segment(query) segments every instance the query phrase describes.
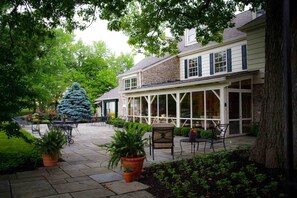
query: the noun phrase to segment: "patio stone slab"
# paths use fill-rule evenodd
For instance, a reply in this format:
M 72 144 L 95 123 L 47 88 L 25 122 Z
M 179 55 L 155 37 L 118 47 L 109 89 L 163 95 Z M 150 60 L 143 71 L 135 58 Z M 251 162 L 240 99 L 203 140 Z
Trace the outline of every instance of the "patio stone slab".
M 133 192 L 125 194 L 118 195 L 114 196 L 109 197 L 111 198 L 154 198 L 154 196 L 146 191 L 136 191 L 138 192 Z
M 78 170 L 65 170 L 66 173 L 72 177 L 79 177 L 87 175 L 86 174 Z
M 75 198 L 93 198 L 106 197 L 111 196 L 116 194 L 114 193 L 113 192 L 102 187 L 103 188 L 97 189 L 84 191 L 73 193 L 70 194 Z
M 40 197 L 58 194 L 56 192 L 49 183 L 45 180 L 37 180 L 35 181 L 28 182 L 16 183 L 11 185 L 13 197 L 16 198 L 20 197 L 25 198 Z
M 68 182 L 64 179 L 49 179 L 48 177 L 48 182 L 51 184 L 61 184 L 66 183 Z
M 90 175 L 101 174 L 110 172 L 111 171 L 106 168 L 102 167 L 99 168 L 95 168 L 81 169 L 80 171 L 82 172 L 86 175 Z
M 109 189 L 118 194 L 123 194 L 125 193 L 137 191 L 147 189 L 148 187 L 148 186 L 136 181 L 129 183 L 127 183 L 123 180 L 119 181 L 118 181 L 107 183 L 104 186 Z
M 40 177 L 36 177 L 28 178 L 29 177 L 17 179 L 12 179 L 10 180 L 10 184 L 15 184 L 20 183 L 31 182 L 36 181 L 45 180 L 45 178 L 41 176 Z
M 87 190 L 94 189 L 102 187 L 100 184 L 90 179 L 91 180 L 88 180 L 76 182 L 62 184 L 54 185 L 53 186 L 56 190 L 59 193 L 74 192 Z
M 90 177 L 86 176 L 82 176 L 84 177 L 79 177 L 69 178 L 65 180 L 70 183 L 72 182 L 76 182 L 90 180 Z
M 76 171 L 82 169 L 88 169 L 89 167 L 83 164 L 79 164 L 75 165 L 70 165 L 59 167 L 65 171 Z
M 0 192 L 3 192 L 10 191 L 10 184 L 8 180 L 3 180 L 1 181 L 0 182 Z
M 109 172 L 111 173 L 98 174 L 89 176 L 91 177 L 91 178 L 100 183 L 104 183 L 109 182 L 121 180 L 123 179 L 122 175 L 118 174 L 119 173 Z
M 61 194 L 55 195 L 44 197 L 42 198 L 72 198 L 72 196 L 68 193 L 64 194 Z
M 23 172 L 17 172 L 16 174 L 17 178 L 25 178 L 30 177 L 28 178 L 36 177 L 45 176 L 50 174 L 45 170 L 40 169 L 40 170 L 27 171 Z

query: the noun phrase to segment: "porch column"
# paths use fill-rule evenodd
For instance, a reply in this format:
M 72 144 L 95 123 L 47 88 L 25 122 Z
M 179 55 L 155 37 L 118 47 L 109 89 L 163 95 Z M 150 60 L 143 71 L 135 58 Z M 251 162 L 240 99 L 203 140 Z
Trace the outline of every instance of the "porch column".
M 152 96 L 148 95 L 148 124 L 151 124 L 151 97 Z
M 221 89 L 220 87 L 220 123 L 225 124 L 227 121 L 226 117 L 227 113 L 227 103 L 226 90 L 223 86 Z
M 177 127 L 180 127 L 180 93 L 177 93 L 176 96 L 176 117 L 177 121 L 176 124 L 177 122 Z
M 106 101 L 103 101 L 104 111 L 104 116 L 107 116 Z

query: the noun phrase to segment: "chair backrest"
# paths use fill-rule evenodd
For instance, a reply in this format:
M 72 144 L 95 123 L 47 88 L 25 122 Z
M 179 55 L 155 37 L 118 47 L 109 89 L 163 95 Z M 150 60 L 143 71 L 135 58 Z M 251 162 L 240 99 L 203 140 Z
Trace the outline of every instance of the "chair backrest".
M 217 124 L 214 129 L 213 132 L 214 130 L 214 134 L 215 136 L 219 136 L 221 138 L 225 138 L 227 129 L 228 129 L 229 125 L 230 124 Z
M 153 144 L 157 145 L 158 143 L 162 143 L 162 146 L 164 146 L 164 143 L 167 143 L 169 147 L 173 145 L 174 129 L 175 125 L 174 124 L 164 123 L 157 123 L 152 125 L 152 140 Z

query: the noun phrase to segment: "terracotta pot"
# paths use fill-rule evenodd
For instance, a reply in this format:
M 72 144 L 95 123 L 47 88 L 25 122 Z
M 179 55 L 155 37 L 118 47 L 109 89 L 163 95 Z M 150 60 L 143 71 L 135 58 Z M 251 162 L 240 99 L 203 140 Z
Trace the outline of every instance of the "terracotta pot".
M 122 157 L 121 159 L 123 168 L 123 170 L 126 170 L 126 166 L 129 164 L 130 167 L 133 172 L 134 178 L 135 179 L 139 178 L 140 174 L 141 174 L 144 160 L 144 157 L 132 158 L 126 158 Z
M 42 154 L 43 162 L 44 166 L 46 167 L 57 166 L 58 158 L 59 157 L 57 152 L 52 159 L 51 155 L 46 154 Z
M 125 182 L 128 183 L 133 182 L 134 178 L 134 172 L 124 172 L 123 175 Z

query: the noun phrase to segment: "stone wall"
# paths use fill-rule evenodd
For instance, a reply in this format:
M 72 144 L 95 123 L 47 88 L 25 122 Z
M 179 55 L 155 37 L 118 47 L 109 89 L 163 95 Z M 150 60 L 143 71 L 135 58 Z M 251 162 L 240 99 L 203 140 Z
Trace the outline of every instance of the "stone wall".
M 260 121 L 261 111 L 262 101 L 264 93 L 264 84 L 254 84 L 253 87 L 253 118 L 254 122 L 258 122 Z
M 142 85 L 148 85 L 153 84 L 166 82 L 179 80 L 180 78 L 180 72 L 179 59 L 176 57 L 174 57 L 162 63 L 152 67 L 142 72 Z

